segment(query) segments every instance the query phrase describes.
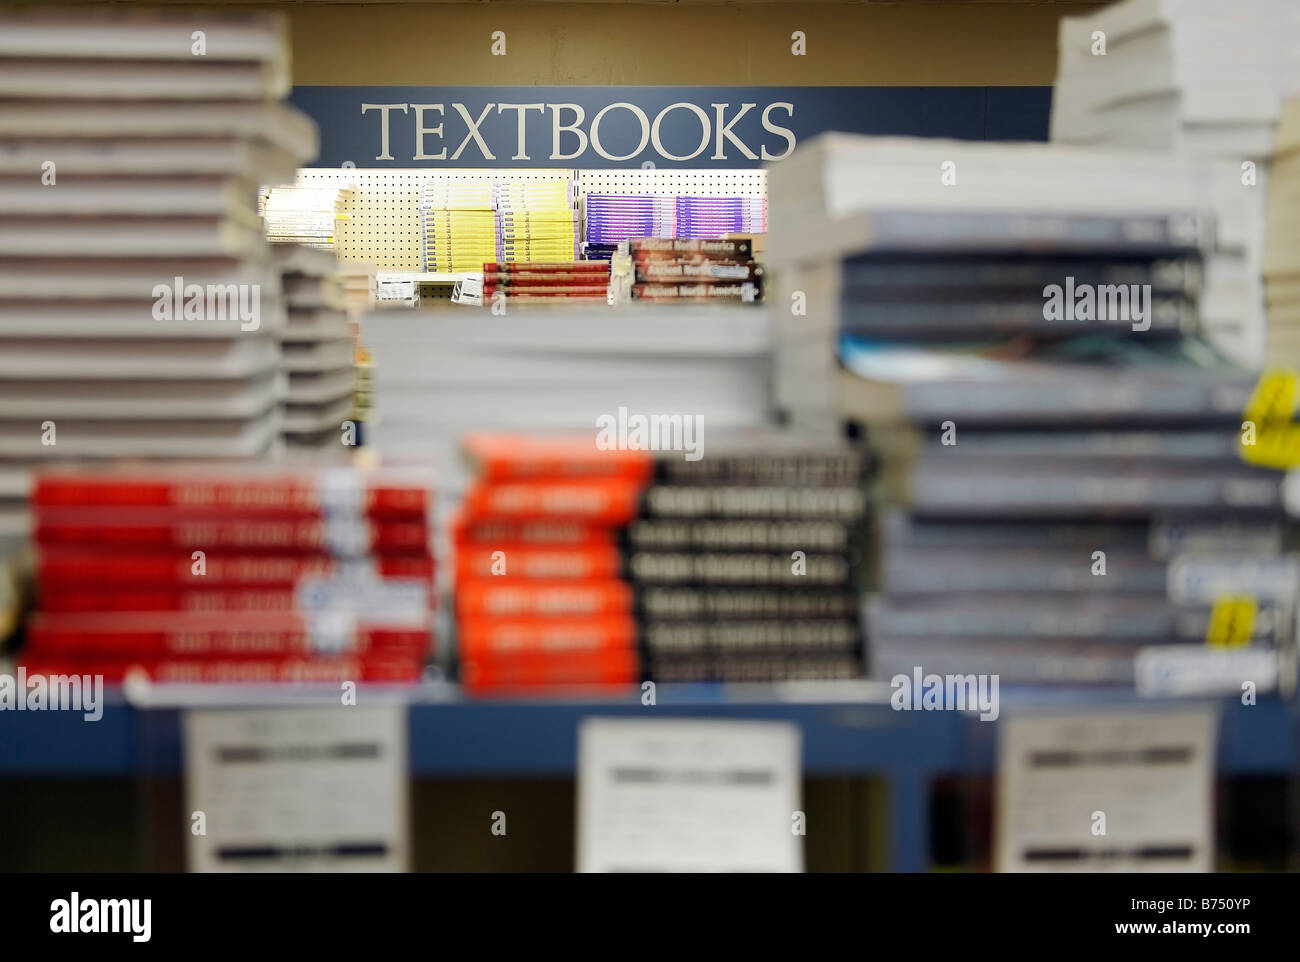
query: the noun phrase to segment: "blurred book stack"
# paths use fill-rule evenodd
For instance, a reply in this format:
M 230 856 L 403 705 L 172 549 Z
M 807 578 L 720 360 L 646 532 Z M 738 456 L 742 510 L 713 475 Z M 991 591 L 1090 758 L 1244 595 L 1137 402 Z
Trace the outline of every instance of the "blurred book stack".
M 440 483 L 453 501 L 468 481 L 460 462 L 459 443 L 464 434 L 502 431 L 594 433 L 601 416 L 616 416 L 621 406 L 632 413 L 701 415 L 711 433 L 764 424 L 768 418 L 770 370 L 768 320 L 760 309 L 716 306 L 632 307 L 618 312 L 541 305 L 509 309 L 486 324 L 478 311 L 451 311 L 412 316 L 407 312 L 377 311 L 363 325 L 374 362 L 376 393 L 372 441 L 387 454 L 431 456 L 439 468 Z
M 419 205 L 424 271 L 434 273 L 478 271 L 484 262 L 497 260 L 499 244 L 493 185 L 490 181 L 429 181 L 422 186 Z
M 617 278 L 615 300 L 623 300 L 618 294 L 625 292 L 634 300 L 663 303 L 706 302 L 731 303 L 756 303 L 762 299 L 763 268 L 754 259 L 751 240 L 637 238 L 628 241 L 629 258 L 615 257 L 612 272 Z
M 1267 335 L 1267 363 L 1300 369 L 1300 98 L 1291 98 L 1284 106 L 1278 132 L 1268 188 L 1267 232 L 1265 237 L 1263 274 L 1268 328 Z
M 431 485 L 425 475 L 389 469 L 367 472 L 341 467 L 271 473 L 207 466 L 134 472 L 55 472 L 39 475 L 33 495 L 39 609 L 29 621 L 26 644 L 16 659 L 32 672 L 103 674 L 109 683 L 122 681 L 133 668 L 159 682 L 411 682 L 420 678 L 432 639 L 433 559 L 429 548 Z
M 635 516 L 652 462 L 640 452 L 598 449 L 592 439 L 546 439 L 512 435 L 468 435 L 462 448 L 475 476 L 455 521 L 457 651 L 460 678 L 468 691 L 479 693 L 628 687 L 640 677 L 632 591 L 623 576 L 618 532 Z
M 373 263 L 361 261 L 339 261 L 337 268 L 343 285 L 344 303 L 350 317 L 356 319 L 368 312 L 374 306 L 377 277 L 377 268 Z
M 119 15 L 89 10 L 5 13 L 0 33 L 0 254 L 0 491 L 5 525 L 18 524 L 30 466 L 65 459 L 262 457 L 278 444 L 282 385 L 278 339 L 285 320 L 279 281 L 256 211 L 258 185 L 291 182 L 299 165 L 316 154 L 316 131 L 309 119 L 278 102 L 289 90 L 288 42 L 282 19 L 259 15 Z
M 267 188 L 260 196 L 260 213 L 263 219 L 268 240 L 274 243 L 291 243 L 334 251 L 338 250 L 337 231 L 338 222 L 346 217 L 345 210 L 352 199 L 353 192 L 349 188 L 328 187 L 280 186 Z
M 1080 299 L 1090 285 L 1116 285 L 1103 293 L 1121 296 L 1120 285 L 1150 283 L 1150 329 L 1134 344 L 1158 341 L 1177 330 L 1193 333 L 1206 327 L 1206 311 L 1219 312 L 1203 281 L 1208 268 L 1184 252 L 1214 237 L 1243 249 L 1250 224 L 1226 204 L 1227 219 L 1202 215 L 1221 192 L 1241 189 L 1238 180 L 1198 160 L 1050 144 L 961 142 L 932 139 L 874 138 L 831 134 L 811 140 L 770 172 L 769 297 L 782 308 L 773 312 L 776 342 L 774 391 L 778 408 L 812 428 L 833 429 L 841 382 L 836 356 L 842 301 L 849 326 L 863 336 L 912 329 L 929 340 L 987 340 L 993 333 L 1096 332 L 1107 329 L 1094 296 L 1090 314 Z M 1114 228 L 1114 221 L 1187 233 L 1176 238 L 1184 253 L 1151 258 L 1093 252 L 1081 257 L 1063 248 L 1062 228 L 1073 222 L 1078 249 L 1095 240 L 1086 230 Z M 1009 241 L 1024 231 L 1025 256 L 1004 258 L 993 242 L 987 257 L 971 246 L 1000 228 Z M 1060 317 L 1049 321 L 1049 287 L 1058 288 L 1052 302 Z M 880 263 L 847 263 L 868 250 Z M 884 258 L 887 243 L 903 247 L 899 257 Z M 1037 263 L 1030 254 L 1046 249 Z
M 495 185 L 496 218 L 499 238 L 499 250 L 493 260 L 504 262 L 533 262 L 570 261 L 578 257 L 577 213 L 574 207 L 574 184 L 568 178 L 549 181 L 519 181 L 503 180 Z
M 513 263 L 489 263 L 483 265 L 482 303 L 489 306 L 503 299 L 531 303 L 564 302 L 576 300 L 603 304 L 607 301 L 610 271 L 608 263 L 583 261 L 535 262 L 522 261 Z
M 276 246 L 274 253 L 281 275 L 287 319 L 281 334 L 282 369 L 286 372 L 288 383 L 282 418 L 282 432 L 287 444 L 296 448 L 326 448 L 344 443 L 342 432 L 353 413 L 356 384 L 355 345 L 334 253 L 296 244 Z
M 1049 682 L 1133 684 L 1138 650 L 1183 645 L 1247 647 L 1289 643 L 1296 579 L 1295 558 L 1287 553 L 1284 476 L 1246 464 L 1238 451 L 1257 376 L 1230 363 L 1198 336 L 1199 248 L 1207 236 L 1194 189 L 1205 168 L 1132 154 L 1122 179 L 1110 155 L 1086 156 L 1066 148 L 981 145 L 927 154 L 928 145 L 830 137 L 808 149 L 803 161 L 813 180 L 787 181 L 785 164 L 772 171 L 774 267 L 794 304 L 803 296 L 807 314 L 780 318 L 777 349 L 778 403 L 813 426 L 816 398 L 828 399 L 834 416 L 862 425 L 878 463 L 876 494 L 887 508 L 878 530 L 867 631 L 871 674 L 883 679 L 914 672 L 998 674 L 1004 684 Z M 934 180 L 932 188 L 909 184 L 903 156 L 926 160 L 910 179 Z M 944 157 L 956 161 L 954 185 L 939 184 Z M 838 350 L 820 346 L 818 330 L 833 330 Z M 1001 174 L 984 163 L 1001 152 Z
M 1264 303 L 1260 283 L 1267 175 L 1283 98 L 1300 90 L 1300 8 L 1289 0 L 1259 0 L 1233 9 L 1209 0 L 1127 0 L 1094 12 L 1061 19 L 1058 47 L 1060 51 L 1051 122 L 1052 141 L 1163 151 L 1221 161 L 1225 184 L 1236 186 L 1212 198 L 1217 216 L 1243 218 L 1249 227 L 1244 238 L 1220 236 L 1207 262 L 1203 313 L 1209 337 L 1234 357 L 1252 366 L 1265 363 Z
M 867 502 L 865 452 L 839 444 L 813 445 L 788 436 L 762 432 L 719 439 L 701 446 L 695 457 L 665 450 L 655 456 L 653 481 L 644 494 L 640 515 L 625 530 L 625 571 L 636 590 L 646 677 L 661 682 L 761 682 L 846 679 L 864 675 L 858 596 Z

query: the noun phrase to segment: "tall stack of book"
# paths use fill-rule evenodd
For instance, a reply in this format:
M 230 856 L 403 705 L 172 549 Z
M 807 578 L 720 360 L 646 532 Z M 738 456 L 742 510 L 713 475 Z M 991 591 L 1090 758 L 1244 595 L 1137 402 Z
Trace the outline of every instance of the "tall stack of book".
M 632 300 L 663 303 L 702 302 L 731 303 L 756 303 L 762 299 L 763 268 L 754 260 L 751 241 L 745 240 L 673 239 L 638 238 L 628 241 L 629 259 L 616 258 L 612 272 L 620 282 L 614 285 L 615 293 L 627 292 Z
M 500 181 L 495 188 L 497 226 L 499 237 L 499 254 L 493 259 L 505 262 L 533 262 L 570 261 L 578 257 L 577 213 L 574 207 L 573 184 L 568 178 L 549 181 Z
M 631 589 L 623 578 L 618 533 L 635 514 L 652 465 L 640 452 L 600 450 L 589 440 L 546 440 L 514 435 L 467 436 L 463 448 L 476 476 L 460 508 L 455 525 L 457 649 L 460 677 L 467 690 L 478 693 L 569 688 L 616 688 L 629 686 L 640 677 Z
M 946 146 L 827 138 L 798 155 L 772 171 L 772 266 L 808 309 L 779 322 L 778 360 L 787 379 L 777 399 L 810 424 L 817 396 L 830 401 L 832 418 L 858 421 L 879 461 L 877 495 L 891 510 L 880 526 L 867 631 L 871 672 L 884 679 L 921 670 L 943 674 L 994 673 L 1005 682 L 1133 683 L 1138 649 L 1197 644 L 1265 646 L 1286 637 L 1297 583 L 1295 559 L 1286 553 L 1282 476 L 1247 464 L 1238 454 L 1256 376 L 1229 363 L 1198 336 L 1198 252 L 1206 236 L 1193 191 L 1198 170 L 1182 161 L 1131 155 L 1121 177 L 1108 154 L 1087 159 L 1071 149 L 982 146 L 947 153 Z M 933 186 L 909 183 L 899 158 L 933 159 L 915 177 L 933 174 Z M 955 163 L 955 183 L 940 182 L 946 160 Z M 819 342 L 817 331 L 831 331 L 836 343 Z M 1095 187 L 1090 204 L 1074 194 Z M 985 165 L 1001 152 L 1001 171 Z
M 765 197 L 725 197 L 677 196 L 676 201 L 676 236 L 682 238 L 717 238 L 729 233 L 761 233 L 767 231 L 767 209 Z
M 1145 275 L 1130 271 L 1071 275 L 1070 257 L 1062 251 L 1050 277 L 1007 270 L 997 251 L 986 271 L 965 237 L 945 232 L 980 229 L 980 212 L 994 215 L 987 223 L 1017 230 L 1018 218 L 1035 216 L 1050 229 L 1050 218 L 1169 217 L 1171 212 L 1199 213 L 1212 203 L 1224 184 L 1218 171 L 1205 162 L 1181 157 L 1050 144 L 958 142 L 935 139 L 875 138 L 830 134 L 811 140 L 770 172 L 769 195 L 772 229 L 767 236 L 770 298 L 782 308 L 773 312 L 776 342 L 774 391 L 778 408 L 813 429 L 833 430 L 842 378 L 836 358 L 842 290 L 849 283 L 875 303 L 865 321 L 926 324 L 929 308 L 959 321 L 972 291 L 977 292 L 986 319 L 1011 297 L 1020 300 L 1019 320 L 1057 327 L 1088 323 L 1078 311 L 1047 321 L 1047 285 L 1054 284 L 1065 299 L 1067 278 L 1074 275 L 1077 284 L 1151 283 L 1152 307 L 1160 300 L 1190 323 L 1206 313 L 1205 267 L 1187 256 L 1160 258 Z M 879 230 L 894 231 L 884 239 L 910 245 L 906 272 L 886 266 L 859 268 L 850 280 L 845 259 L 880 246 Z M 1213 218 L 1217 241 L 1244 247 L 1250 223 L 1225 204 L 1225 217 Z M 1202 215 L 1177 219 L 1193 235 L 1210 230 L 1211 218 Z M 984 339 L 983 320 L 971 313 L 966 339 Z M 1151 314 L 1152 330 L 1169 329 L 1170 320 Z M 1075 261 L 1100 267 L 1107 259 L 1090 255 Z M 1171 290 L 1182 306 L 1168 301 Z
M 338 222 L 346 217 L 345 210 L 352 199 L 352 192 L 349 188 L 328 187 L 281 186 L 267 188 L 261 196 L 260 214 L 263 218 L 268 239 L 273 243 L 290 243 L 336 251 L 338 247 L 337 236 Z
M 1275 143 L 1275 154 L 1270 175 L 1263 275 L 1267 318 L 1267 360 L 1269 365 L 1283 365 L 1300 370 L 1300 98 L 1292 98 L 1284 105 Z
M 1051 123 L 1052 141 L 1167 151 L 1221 161 L 1224 189 L 1212 198 L 1217 215 L 1246 219 L 1249 228 L 1243 239 L 1220 236 L 1207 262 L 1203 313 L 1208 335 L 1222 348 L 1247 364 L 1260 365 L 1265 361 L 1264 308 L 1260 279 L 1267 173 L 1283 96 L 1300 91 L 1300 9 L 1288 0 L 1260 0 L 1231 10 L 1210 0 L 1126 0 L 1097 11 L 1061 20 L 1059 43 L 1060 56 Z
M 483 263 L 497 260 L 499 255 L 499 240 L 495 209 L 494 188 L 492 182 L 468 181 L 430 181 L 423 186 L 419 202 L 424 270 L 433 273 L 478 271 Z
M 145 474 L 55 472 L 39 476 L 33 494 L 40 608 L 28 624 L 27 642 L 16 660 L 35 674 L 102 674 L 109 683 L 120 682 L 134 669 L 159 682 L 409 682 L 418 680 L 431 647 L 433 564 L 428 530 L 432 495 L 428 479 L 390 471 L 361 472 L 347 467 L 283 473 L 255 473 L 206 466 L 190 470 L 170 468 Z
M 341 433 L 353 413 L 356 376 L 354 340 L 344 306 L 344 298 L 334 253 L 297 245 L 281 245 L 274 250 L 281 273 L 287 317 L 281 336 L 282 366 L 287 375 L 287 391 L 283 412 L 282 431 L 287 443 L 295 448 L 319 448 L 344 443 Z
M 751 437 L 709 444 L 694 461 L 674 452 L 661 452 L 654 460 L 654 480 L 643 496 L 640 516 L 625 530 L 625 569 L 636 591 L 646 674 L 652 680 L 670 682 L 756 682 L 845 679 L 863 676 L 859 597 L 867 502 L 865 452 L 838 444 L 813 445 L 784 435 L 763 432 Z
M 610 273 L 609 265 L 605 262 L 566 261 L 562 262 L 503 262 L 483 264 L 482 303 L 489 306 L 503 299 L 532 303 L 586 301 L 604 304 L 607 298 Z
M 591 260 L 609 260 L 622 242 L 634 237 L 650 237 L 671 238 L 676 236 L 676 213 L 675 198 L 670 195 L 632 195 L 587 193 L 583 202 L 585 225 L 584 258 Z
M 0 495 L 11 514 L 26 493 L 25 471 L 35 463 L 74 459 L 264 456 L 279 438 L 279 333 L 284 321 L 280 285 L 256 211 L 258 184 L 292 182 L 297 167 L 316 153 L 316 129 L 306 117 L 277 102 L 289 90 L 288 45 L 282 19 L 245 14 L 125 16 L 86 10 L 5 14 L 0 25 L 0 194 Z M 195 55 L 196 31 L 201 31 L 207 54 Z
M 614 312 L 542 304 L 529 311 L 509 310 L 486 325 L 478 312 L 452 311 L 413 316 L 406 312 L 376 311 L 363 324 L 374 361 L 376 394 L 372 440 L 384 453 L 430 455 L 438 466 L 441 487 L 454 500 L 467 484 L 458 449 L 463 434 L 488 432 L 594 432 L 600 417 L 616 415 L 621 407 L 633 412 L 702 415 L 710 432 L 723 432 L 764 424 L 770 416 L 770 340 L 767 317 L 760 308 L 683 305 L 671 309 L 652 304 L 637 312 Z

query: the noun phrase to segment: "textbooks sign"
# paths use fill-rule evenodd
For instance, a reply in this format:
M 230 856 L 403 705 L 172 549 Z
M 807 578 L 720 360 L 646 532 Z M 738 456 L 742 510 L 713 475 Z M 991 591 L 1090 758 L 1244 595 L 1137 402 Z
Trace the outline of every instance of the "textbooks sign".
M 321 154 L 315 166 L 400 167 L 619 167 L 750 168 L 788 157 L 803 140 L 827 131 L 948 138 L 1046 140 L 1050 103 L 1050 87 L 498 87 L 314 86 L 294 88 L 291 101 L 315 120 L 321 132 Z

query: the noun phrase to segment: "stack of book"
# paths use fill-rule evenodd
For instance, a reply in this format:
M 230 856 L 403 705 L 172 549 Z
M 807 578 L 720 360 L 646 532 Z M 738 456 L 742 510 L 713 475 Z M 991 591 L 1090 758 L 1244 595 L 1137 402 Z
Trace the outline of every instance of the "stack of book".
M 307 118 L 278 102 L 289 90 L 287 38 L 283 20 L 256 14 L 122 16 L 98 10 L 5 13 L 0 29 L 0 221 L 0 494 L 11 523 L 27 489 L 26 472 L 33 464 L 70 459 L 264 456 L 278 443 L 281 393 L 279 334 L 285 320 L 279 282 L 256 211 L 258 184 L 292 182 L 297 167 L 316 153 L 316 129 Z M 196 57 L 194 31 L 202 29 L 208 54 Z
M 1267 319 L 1267 359 L 1269 364 L 1300 369 L 1300 230 L 1300 98 L 1292 98 L 1284 106 L 1275 144 L 1275 153 L 1270 176 L 1263 272 Z
M 1211 199 L 1218 217 L 1244 219 L 1249 227 L 1243 239 L 1220 235 L 1207 264 L 1203 313 L 1210 338 L 1244 364 L 1261 365 L 1266 359 L 1264 304 L 1260 280 L 1267 174 L 1283 97 L 1300 91 L 1300 8 L 1287 0 L 1259 0 L 1232 10 L 1208 0 L 1127 0 L 1094 12 L 1061 19 L 1059 42 L 1060 57 L 1051 122 L 1052 141 L 1165 151 L 1220 161 L 1224 189 Z
M 823 382 L 834 416 L 859 422 L 879 462 L 876 493 L 892 509 L 880 526 L 868 630 L 870 671 L 884 680 L 921 669 L 944 674 L 993 673 L 1005 682 L 1133 683 L 1138 649 L 1194 644 L 1265 645 L 1286 638 L 1297 583 L 1295 560 L 1286 554 L 1283 476 L 1246 463 L 1242 422 L 1251 418 L 1254 375 L 1231 364 L 1198 337 L 1198 249 L 1205 235 L 1185 162 L 1132 156 L 1124 177 L 1085 208 L 1072 193 L 1114 171 L 1105 153 L 1093 163 L 1066 149 L 982 146 L 954 154 L 956 182 L 942 187 L 936 157 L 933 189 L 914 188 L 891 162 L 910 153 L 912 145 L 831 139 L 811 148 L 813 180 L 788 183 L 784 164 L 772 171 L 774 270 L 806 300 L 806 314 L 781 319 L 777 354 L 788 380 L 782 394 L 794 417 L 809 416 Z M 1131 190 L 1163 164 L 1168 175 L 1139 200 Z M 1005 172 L 984 166 L 1001 149 Z M 821 347 L 818 330 L 830 330 L 838 343 Z M 787 191 L 805 196 L 787 206 Z M 821 200 L 807 203 L 809 184 Z
M 666 682 L 757 682 L 846 679 L 863 676 L 859 591 L 867 504 L 865 452 L 838 444 L 812 444 L 779 434 L 761 433 L 708 446 L 695 461 L 671 451 L 655 457 L 653 482 L 644 493 L 640 515 L 625 531 L 625 571 L 636 590 L 646 676 Z
M 615 289 L 629 291 L 631 299 L 661 303 L 706 302 L 755 303 L 762 299 L 763 268 L 754 260 L 751 241 L 745 240 L 671 239 L 639 238 L 628 241 L 629 260 L 616 259 L 614 272 L 623 280 Z
M 260 210 L 268 239 L 273 243 L 292 243 L 334 251 L 338 250 L 337 233 L 338 222 L 346 217 L 345 210 L 352 200 L 353 192 L 348 188 L 330 187 L 280 186 L 265 189 L 261 196 Z
M 568 178 L 546 181 L 500 181 L 495 190 L 499 252 L 495 260 L 506 262 L 529 262 L 570 261 L 578 256 L 577 214 L 574 207 L 573 184 Z
M 1207 326 L 1207 314 L 1224 318 L 1229 304 L 1206 289 L 1217 266 L 1183 255 L 1148 258 L 1151 269 L 1101 270 L 1134 259 L 1091 254 L 1077 258 L 1057 245 L 1047 274 L 1011 267 L 998 248 L 982 261 L 971 245 L 1000 227 L 1009 241 L 1034 224 L 1049 233 L 1055 221 L 1104 224 L 1111 218 L 1146 220 L 1188 232 L 1178 239 L 1184 251 L 1210 235 L 1244 250 L 1250 223 L 1229 203 L 1222 218 L 1203 213 L 1225 186 L 1218 169 L 1190 158 L 1049 144 L 1012 144 L 829 135 L 815 138 L 770 171 L 771 230 L 768 235 L 769 298 L 782 306 L 772 314 L 776 326 L 775 391 L 778 408 L 811 426 L 832 427 L 841 377 L 836 360 L 842 290 L 846 283 L 871 298 L 870 314 L 855 322 L 862 333 L 886 323 L 927 325 L 919 305 L 935 309 L 960 326 L 970 301 L 978 299 L 985 317 L 998 317 L 1010 298 L 1017 301 L 1019 322 L 1037 323 L 1039 330 L 1095 331 L 1102 324 L 1094 291 L 1091 310 L 1066 310 L 1065 300 L 1081 302 L 1089 285 L 1139 284 L 1151 283 L 1151 329 L 1133 333 L 1138 344 L 1155 340 L 1172 325 L 1190 332 Z M 907 269 L 845 265 L 857 253 L 881 249 L 883 242 L 908 245 Z M 971 314 L 967 331 L 953 339 L 985 339 L 990 332 Z M 1128 289 L 1106 287 L 1107 306 Z M 1174 313 L 1155 317 L 1157 299 Z M 1240 189 L 1234 176 L 1225 189 Z M 1071 272 L 1090 264 L 1088 274 Z
M 254 473 L 207 466 L 190 470 L 171 468 L 146 474 L 53 472 L 39 476 L 33 494 L 39 609 L 28 623 L 27 642 L 16 659 L 34 674 L 101 673 L 109 683 L 121 681 L 134 669 L 159 682 L 412 682 L 421 676 L 432 638 L 433 560 L 429 545 L 431 490 L 427 477 L 392 471 L 364 472 L 345 467 L 296 472 Z
M 686 414 L 703 416 L 708 432 L 722 433 L 765 423 L 769 419 L 770 339 L 765 311 L 755 308 L 685 305 L 669 309 L 656 305 L 613 311 L 543 304 L 529 310 L 510 309 L 487 324 L 477 311 L 449 311 L 413 316 L 408 312 L 376 311 L 363 324 L 375 369 L 375 420 L 370 430 L 373 441 L 384 453 L 431 455 L 438 467 L 441 487 L 454 499 L 467 480 L 459 461 L 460 437 L 479 432 L 581 432 L 594 435 L 601 417 L 617 417 L 620 407 L 633 414 Z
M 767 231 L 767 209 L 765 197 L 719 197 L 677 196 L 676 201 L 676 236 L 683 238 L 717 238 L 729 233 L 761 233 Z
M 503 299 L 540 303 L 580 300 L 604 304 L 607 298 L 610 270 L 608 263 L 583 261 L 565 261 L 561 262 L 504 262 L 483 264 L 482 303 L 489 306 Z
M 623 578 L 618 533 L 634 516 L 652 464 L 641 452 L 598 449 L 591 439 L 550 440 L 514 435 L 478 435 L 465 438 L 464 452 L 476 477 L 461 506 L 455 523 L 457 651 L 460 678 L 467 690 L 477 693 L 574 688 L 627 687 L 640 677 L 631 589 Z
M 1051 139 L 1082 143 L 1115 144 L 1238 161 L 1248 158 L 1265 159 L 1270 155 L 1282 95 L 1300 91 L 1300 10 L 1288 0 L 1257 0 L 1233 10 L 1210 0 L 1126 0 L 1086 14 L 1062 18 L 1059 30 L 1059 57 L 1051 123 Z
M 353 414 L 354 393 L 356 385 L 354 344 L 334 254 L 299 245 L 284 245 L 275 249 L 276 262 L 280 269 L 287 317 L 281 336 L 282 369 L 287 373 L 287 389 L 281 426 L 286 442 L 296 448 L 318 448 L 350 442 L 340 434 Z
M 594 260 L 609 260 L 620 244 L 632 237 L 650 237 L 671 238 L 676 236 L 676 211 L 675 198 L 670 195 L 634 195 L 587 193 L 583 202 L 585 225 L 584 257 Z
M 466 272 L 477 271 L 484 262 L 497 260 L 499 255 L 499 240 L 495 209 L 494 187 L 490 181 L 429 181 L 422 187 L 419 204 L 424 270 L 433 273 Z
M 344 303 L 350 317 L 358 318 L 368 312 L 374 306 L 377 282 L 377 269 L 375 264 L 363 261 L 339 261 L 337 268 L 343 285 Z

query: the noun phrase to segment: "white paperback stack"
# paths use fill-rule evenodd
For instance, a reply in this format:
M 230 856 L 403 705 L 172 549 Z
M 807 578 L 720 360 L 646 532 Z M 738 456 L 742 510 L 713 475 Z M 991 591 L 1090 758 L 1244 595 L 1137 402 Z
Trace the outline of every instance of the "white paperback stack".
M 1268 328 L 1268 364 L 1300 369 L 1300 98 L 1292 98 L 1285 103 L 1277 132 L 1270 183 L 1264 261 L 1264 280 Z
M 293 243 L 337 251 L 337 227 L 339 221 L 346 218 L 346 210 L 353 197 L 352 189 L 335 186 L 280 186 L 267 189 L 261 196 L 261 210 L 268 239 L 273 243 Z
M 280 268 L 287 320 L 281 334 L 282 366 L 287 375 L 288 388 L 283 411 L 282 431 L 287 444 L 296 448 L 326 448 L 346 443 L 346 423 L 352 416 L 356 371 L 353 339 L 335 256 L 332 252 L 291 243 L 274 247 L 275 260 Z
M 1212 0 L 1126 0 L 1095 12 L 1062 19 L 1059 34 L 1059 59 L 1051 122 L 1052 141 L 1174 152 L 1223 162 L 1237 181 L 1237 193 L 1218 198 L 1252 222 L 1244 247 L 1221 239 L 1207 262 L 1202 314 L 1209 334 L 1221 347 L 1245 363 L 1262 364 L 1264 353 L 1263 301 L 1259 282 L 1266 191 L 1265 180 L 1283 97 L 1300 89 L 1300 6 L 1290 0 L 1251 0 L 1231 5 Z
M 438 462 L 441 506 L 451 508 L 468 480 L 460 463 L 460 439 L 465 433 L 482 431 L 590 433 L 595 444 L 598 418 L 605 414 L 702 416 L 705 451 L 712 437 L 721 443 L 731 431 L 769 421 L 770 342 L 766 315 L 760 308 L 630 308 L 611 313 L 539 306 L 490 317 L 469 311 L 421 312 L 377 311 L 365 320 L 363 330 L 374 361 L 375 407 L 374 442 L 387 454 L 432 456 Z
M 958 141 L 826 134 L 804 144 L 794 155 L 769 170 L 769 230 L 767 260 L 774 279 L 774 398 L 777 408 L 810 428 L 834 431 L 839 408 L 836 340 L 840 317 L 841 260 L 867 248 L 875 214 L 891 211 L 1128 216 L 1202 211 L 1238 183 L 1234 177 L 1226 180 L 1209 164 L 1193 159 L 1050 144 Z M 1241 246 L 1249 227 L 1248 219 L 1233 215 L 1240 209 L 1224 203 L 1225 216 L 1217 224 L 1219 237 Z M 949 240 L 940 232 L 928 240 L 940 259 Z
M 264 456 L 277 446 L 283 385 L 278 338 L 284 319 L 279 280 L 255 211 L 258 184 L 292 181 L 297 167 L 317 151 L 316 131 L 309 119 L 277 102 L 289 89 L 288 44 L 282 19 L 258 15 L 123 15 L 64 9 L 53 15 L 30 13 L 0 16 L 0 497 L 10 524 L 21 524 L 29 468 L 56 460 L 126 458 L 247 458 Z

